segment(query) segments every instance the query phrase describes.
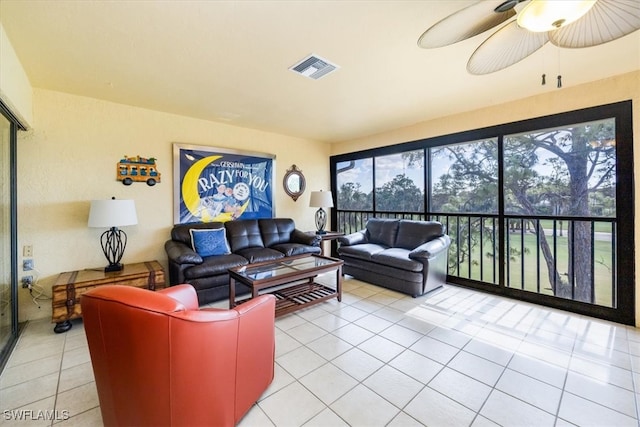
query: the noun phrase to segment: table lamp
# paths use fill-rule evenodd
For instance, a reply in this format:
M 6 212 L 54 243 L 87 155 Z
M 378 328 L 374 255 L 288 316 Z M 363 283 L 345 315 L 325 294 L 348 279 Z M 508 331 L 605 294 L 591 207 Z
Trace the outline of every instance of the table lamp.
M 315 221 L 317 229 L 316 234 L 326 234 L 325 228 L 327 220 L 327 216 L 326 211 L 322 208 L 327 207 L 334 207 L 333 202 L 332 195 L 331 191 L 324 192 L 322 191 L 312 191 L 310 197 L 310 207 L 316 207 L 320 208 L 316 212 L 315 217 Z
M 105 227 L 110 228 L 102 234 L 100 239 L 103 252 L 109 263 L 104 272 L 120 271 L 123 267 L 120 261 L 124 253 L 127 241 L 126 232 L 117 228 L 119 227 L 137 224 L 137 217 L 134 200 L 116 200 L 114 196 L 112 199 L 91 201 L 90 214 L 89 212 L 88 226 L 94 228 L 103 228 Z

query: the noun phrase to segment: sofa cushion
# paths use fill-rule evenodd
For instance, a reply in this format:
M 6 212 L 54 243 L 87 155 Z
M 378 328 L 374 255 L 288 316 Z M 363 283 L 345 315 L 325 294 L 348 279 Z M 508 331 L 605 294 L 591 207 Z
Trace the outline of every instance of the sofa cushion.
M 415 272 L 419 272 L 423 270 L 423 264 L 420 262 L 409 258 L 409 250 L 401 248 L 390 248 L 375 254 L 371 257 L 371 261 L 379 264 L 393 267 L 404 270 Z
M 225 274 L 229 268 L 240 266 L 249 264 L 248 263 L 247 259 L 239 255 L 233 254 L 222 255 L 203 258 L 202 264 L 189 267 L 184 270 L 184 276 L 188 280 Z
M 208 223 L 191 223 L 175 225 L 171 231 L 171 240 L 183 243 L 190 247 L 193 247 L 191 239 L 190 229 L 216 229 L 223 228 L 224 224 L 220 222 L 210 222 Z
M 282 243 L 271 246 L 270 248 L 278 251 L 282 253 L 287 257 L 292 256 L 306 254 L 321 254 L 321 248 L 317 246 L 311 246 L 303 244 L 297 243 Z
M 374 255 L 378 253 L 382 252 L 388 248 L 377 244 L 367 243 L 351 246 L 341 246 L 338 250 L 340 255 L 349 256 L 355 258 L 366 260 L 371 260 Z
M 394 246 L 411 250 L 433 239 L 444 235 L 444 229 L 441 223 L 433 221 L 423 221 L 401 220 L 399 224 L 396 242 Z
M 257 247 L 262 248 L 265 246 L 263 242 L 257 220 L 241 220 L 237 221 L 227 221 L 224 225 L 227 230 L 227 238 L 231 247 L 232 252 L 237 253 L 243 249 Z
M 193 250 L 202 257 L 206 257 L 216 255 L 226 255 L 231 253 L 226 237 L 226 232 L 225 228 L 219 228 L 215 229 L 190 229 Z
M 283 253 L 273 249 L 261 247 L 250 247 L 235 252 L 240 255 L 246 259 L 249 263 L 253 263 L 276 260 L 284 257 L 285 255 Z
M 388 247 L 393 247 L 397 236 L 399 220 L 389 219 L 372 218 L 368 220 L 366 227 L 367 239 L 369 243 L 374 243 L 384 245 Z
M 258 222 L 264 246 L 269 247 L 281 243 L 290 242 L 292 239 L 291 235 L 295 228 L 293 220 L 286 218 L 280 218 L 276 219 L 259 219 Z

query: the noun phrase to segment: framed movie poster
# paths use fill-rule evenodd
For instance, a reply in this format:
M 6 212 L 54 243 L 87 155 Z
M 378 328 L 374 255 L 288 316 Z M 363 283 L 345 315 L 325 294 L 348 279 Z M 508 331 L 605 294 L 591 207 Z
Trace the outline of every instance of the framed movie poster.
M 275 216 L 274 186 L 275 170 L 275 155 L 230 150 L 204 146 L 174 144 L 174 224 L 180 224 L 198 222 L 225 222 L 241 218 L 246 219 L 269 218 Z

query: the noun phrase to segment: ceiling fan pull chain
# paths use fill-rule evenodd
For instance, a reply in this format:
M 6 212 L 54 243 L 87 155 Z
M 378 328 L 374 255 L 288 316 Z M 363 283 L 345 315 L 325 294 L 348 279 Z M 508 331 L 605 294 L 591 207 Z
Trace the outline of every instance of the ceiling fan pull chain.
M 559 75 L 557 77 L 557 88 L 561 88 L 562 86 L 562 77 L 563 76 Z
M 545 75 L 543 72 L 542 77 L 541 85 L 546 85 L 546 73 Z

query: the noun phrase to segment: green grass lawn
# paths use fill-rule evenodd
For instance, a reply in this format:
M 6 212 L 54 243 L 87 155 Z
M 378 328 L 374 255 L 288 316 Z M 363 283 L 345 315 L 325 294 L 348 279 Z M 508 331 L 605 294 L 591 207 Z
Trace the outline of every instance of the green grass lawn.
M 539 272 L 540 282 L 538 286 L 538 250 L 535 234 L 525 233 L 524 238 L 524 255 L 522 256 L 518 253 L 512 254 L 508 268 L 507 282 L 509 287 L 515 288 L 547 295 L 553 295 L 552 288 L 548 278 L 548 271 L 542 252 L 539 253 Z M 612 255 L 611 242 L 602 240 L 596 240 L 594 250 L 595 304 L 604 306 L 612 307 L 612 286 L 611 259 Z M 469 261 L 460 264 L 459 273 L 450 270 L 450 274 L 496 284 L 498 264 L 491 257 L 491 242 L 487 240 L 483 248 L 484 255 L 480 255 L 480 247 L 476 246 L 472 251 L 471 258 L 471 268 L 469 273 Z M 558 272 L 566 279 L 569 254 L 567 237 L 565 232 L 563 237 L 556 237 L 557 256 L 556 263 Z M 521 234 L 519 232 L 509 234 L 510 240 L 509 244 L 519 252 L 521 248 Z M 449 254 L 452 261 L 456 259 L 455 247 Z M 549 244 L 553 252 L 553 236 L 547 236 Z M 493 279 L 494 269 L 496 273 L 496 283 Z M 480 262 L 483 262 L 481 278 Z

